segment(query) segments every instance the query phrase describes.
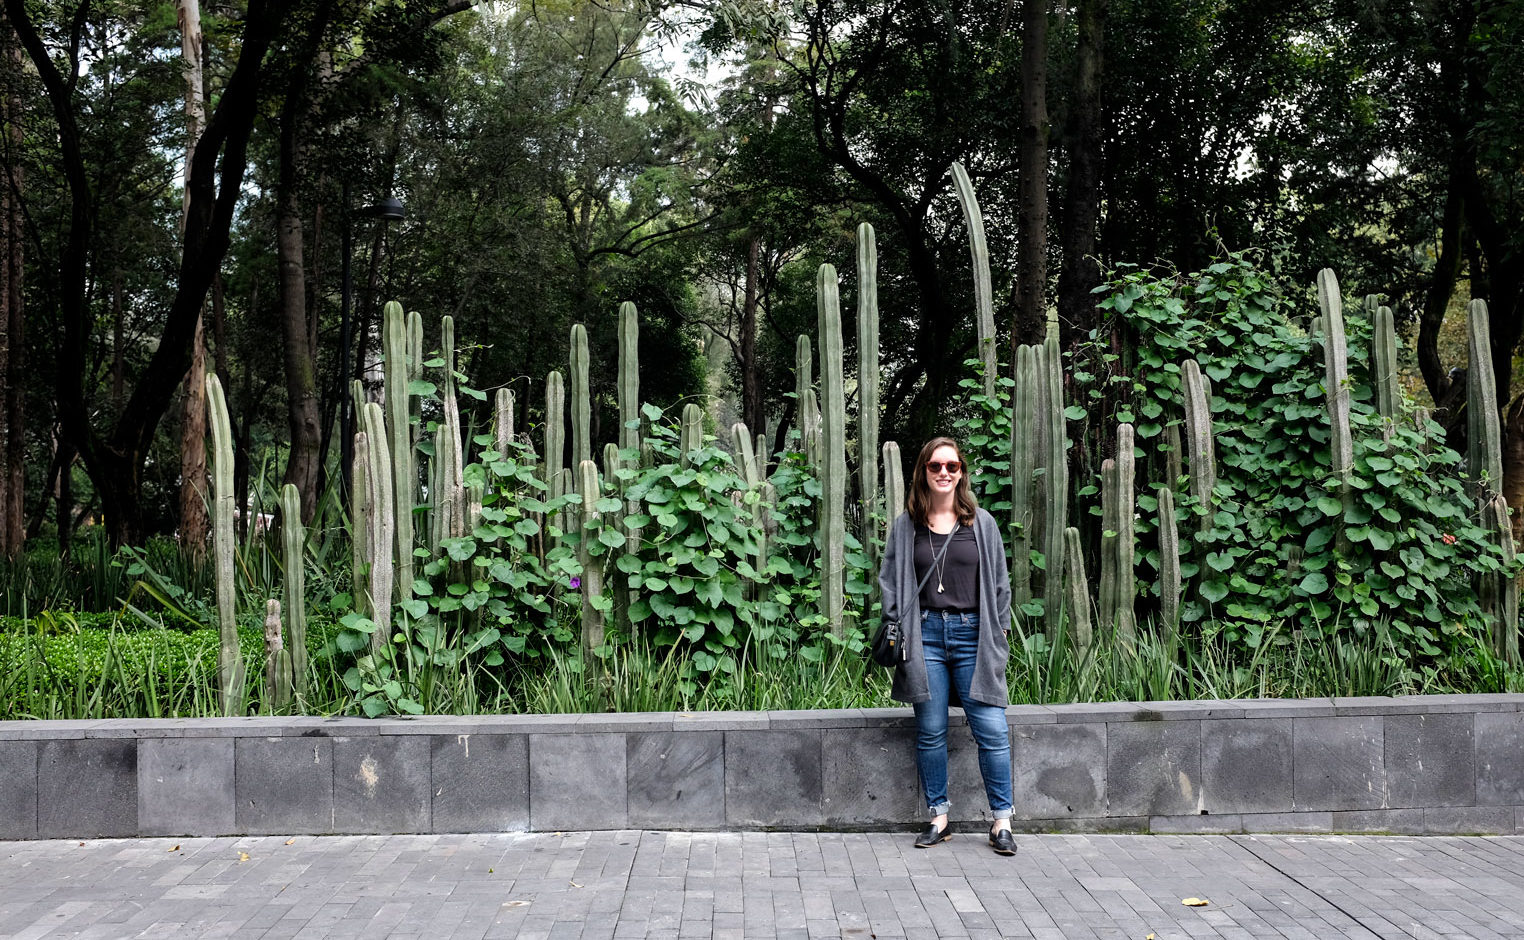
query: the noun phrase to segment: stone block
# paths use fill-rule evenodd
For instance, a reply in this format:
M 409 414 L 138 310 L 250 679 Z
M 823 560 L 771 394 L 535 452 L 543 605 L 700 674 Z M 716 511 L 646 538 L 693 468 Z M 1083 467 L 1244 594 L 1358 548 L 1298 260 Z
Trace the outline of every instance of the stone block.
M 1339 811 L 1332 812 L 1332 828 L 1334 832 L 1361 833 L 1386 833 L 1407 834 L 1424 832 L 1423 810 L 1419 809 L 1373 810 Z
M 916 771 L 914 733 L 909 729 L 877 727 L 873 728 L 832 729 L 822 730 L 823 825 L 849 828 L 882 825 L 904 825 L 924 818 L 924 809 Z
M 626 791 L 627 779 L 625 737 L 622 733 L 533 734 L 529 739 L 530 793 L 530 826 L 539 831 L 623 829 L 628 826 Z
M 38 793 L 37 786 L 38 764 L 38 744 L 34 741 L 25 741 L 13 739 L 0 739 L 0 793 L 5 794 L 0 800 L 0 840 L 17 839 L 35 839 L 38 835 Z
M 1241 702 L 1234 700 L 1147 701 L 1135 703 L 1139 711 L 1134 720 L 1146 721 L 1155 720 L 1194 720 L 1221 719 L 1242 717 L 1245 710 Z
M 1171 833 L 1212 834 L 1238 833 L 1244 831 L 1242 819 L 1238 814 L 1197 814 L 1193 815 L 1180 815 L 1150 816 L 1149 821 L 1149 832 L 1157 834 Z
M 1384 718 L 1384 748 L 1388 801 L 1386 805 L 1393 808 L 1470 806 L 1476 803 L 1474 730 L 1475 714 L 1444 714 L 1392 715 Z
M 1138 720 L 1141 709 L 1137 703 L 1127 702 L 1104 702 L 1100 703 L 1071 703 L 1055 704 L 1047 706 L 1054 715 L 1057 723 L 1114 722 Z
M 1246 718 L 1281 718 L 1326 717 L 1334 716 L 1335 712 L 1332 700 L 1328 698 L 1308 698 L 1304 699 L 1256 699 L 1234 700 L 1241 707 Z
M 59 740 L 75 738 L 85 738 L 87 731 L 100 723 L 99 719 L 79 720 L 11 721 L 4 723 L 3 730 L 6 739 L 17 740 Z
M 1411 705 L 1413 713 L 1439 714 L 1452 713 L 1481 713 L 1518 711 L 1524 696 L 1517 693 L 1490 693 L 1486 694 L 1443 694 L 1398 696 L 1393 699 L 1395 705 L 1404 709 L 1404 714 Z
M 867 720 L 859 709 L 837 709 L 782 710 L 767 712 L 770 728 L 784 731 L 801 729 L 852 728 L 863 727 L 867 724 Z
M 1389 696 L 1372 696 L 1352 697 L 1336 696 L 1331 699 L 1336 716 L 1362 716 L 1383 715 L 1391 713 L 1397 708 L 1397 700 Z
M 1202 776 L 1205 808 L 1211 813 L 1283 813 L 1292 810 L 1292 757 L 1293 731 L 1291 718 L 1204 720 L 1201 725 L 1202 743 Z
M 1271 833 L 1325 833 L 1333 831 L 1333 812 L 1312 812 L 1302 813 L 1290 812 L 1288 813 L 1242 813 L 1240 817 L 1245 832 Z
M 872 708 L 859 709 L 865 727 L 881 727 L 914 728 L 915 722 L 913 709 L 903 706 L 898 707 Z
M 626 734 L 626 772 L 628 784 L 628 825 L 635 828 L 666 829 L 719 829 L 725 825 L 725 768 L 724 731 L 664 731 Z
M 520 734 L 462 733 L 431 736 L 431 827 L 433 832 L 491 832 L 522 831 L 529 829 L 529 792 L 528 737 Z
M 1026 819 L 1058 819 L 1102 816 L 1106 814 L 1106 779 L 1107 725 L 1103 723 L 1066 723 L 1047 725 L 1018 725 L 1012 727 L 1013 787 L 1014 817 Z
M 1340 716 L 1327 718 L 1293 718 L 1293 805 L 1297 811 L 1337 811 L 1386 808 L 1386 781 L 1383 740 L 1383 716 Z
M 980 823 L 987 829 L 993 817 L 984 786 L 977 745 L 967 722 L 966 715 L 960 707 L 954 707 L 950 714 L 947 738 L 948 762 L 948 795 L 953 807 L 949 817 L 955 821 Z M 913 754 L 915 737 L 913 728 L 910 733 Z M 924 808 L 918 795 L 918 804 L 924 817 Z M 920 795 L 919 779 L 916 786 Z
M 38 836 L 42 838 L 91 838 L 136 836 L 138 829 L 137 740 L 125 738 L 70 739 L 41 742 L 38 754 L 36 786 Z
M 1141 834 L 1149 832 L 1149 816 L 1098 816 L 1057 819 L 1034 819 L 1012 818 L 1012 830 L 1019 833 L 1114 833 Z
M 1108 722 L 1107 733 L 1107 797 L 1108 815 L 1132 815 L 1165 816 L 1195 814 L 1202 806 L 1201 779 L 1201 731 L 1199 722 L 1183 721 Z
M 652 712 L 650 713 L 611 713 L 586 715 L 576 729 L 578 733 L 597 732 L 611 733 L 648 732 L 663 732 L 671 730 L 676 719 L 676 712 Z
M 234 776 L 234 740 L 226 737 L 199 738 L 163 737 L 140 739 L 138 747 L 138 835 L 143 836 L 215 836 L 236 832 Z
M 365 834 L 421 833 L 430 829 L 431 763 L 430 738 L 417 735 L 372 735 L 364 737 L 333 737 L 333 824 L 335 832 Z
M 241 737 L 235 741 L 235 821 L 239 832 L 258 835 L 291 834 L 324 834 L 334 832 L 333 739 L 328 737 L 283 737 Z
M 727 730 L 725 734 L 725 772 L 727 825 L 743 827 L 819 826 L 822 814 L 823 785 L 821 732 L 817 730 L 786 731 L 756 730 Z
M 752 711 L 748 712 L 681 712 L 674 714 L 672 726 L 674 730 L 764 730 L 770 727 L 771 713 Z
M 1491 835 L 1504 834 L 1513 834 L 1515 830 L 1515 815 L 1512 807 L 1490 807 L 1467 806 L 1463 807 L 1427 807 L 1423 809 L 1423 833 L 1430 834 L 1462 835 L 1479 834 Z
M 1474 732 L 1476 803 L 1483 805 L 1524 805 L 1524 712 L 1500 712 L 1475 715 Z
M 1043 705 L 1028 705 L 1009 705 L 1006 710 L 1008 724 L 1013 727 L 1031 724 L 1054 724 L 1058 722 L 1058 717 L 1051 707 Z

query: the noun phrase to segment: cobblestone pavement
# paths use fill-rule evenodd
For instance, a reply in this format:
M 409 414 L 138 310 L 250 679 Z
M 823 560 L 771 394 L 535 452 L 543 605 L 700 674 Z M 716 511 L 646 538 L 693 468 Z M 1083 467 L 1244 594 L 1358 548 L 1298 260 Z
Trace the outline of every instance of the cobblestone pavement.
M 1411 837 L 1019 835 L 1016 858 L 994 856 L 981 834 L 962 834 L 930 850 L 913 849 L 910 834 L 770 833 L 697 833 L 624 831 L 485 835 L 216 838 L 0 843 L 0 938 L 353 937 L 687 938 L 692 937 L 904 937 L 1157 938 L 1524 938 L 1524 837 Z M 1197 908 L 1181 904 L 1192 896 L 1209 902 Z

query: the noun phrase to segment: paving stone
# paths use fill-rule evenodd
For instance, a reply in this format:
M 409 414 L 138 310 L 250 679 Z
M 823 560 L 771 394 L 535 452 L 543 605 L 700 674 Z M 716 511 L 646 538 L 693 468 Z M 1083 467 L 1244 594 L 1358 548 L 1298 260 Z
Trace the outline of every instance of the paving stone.
M 1289 718 L 1256 718 L 1251 720 L 1235 719 L 1203 721 L 1201 725 L 1202 743 L 1202 772 L 1204 807 L 1212 813 L 1271 813 L 1288 812 L 1293 808 L 1292 785 L 1293 721 Z
M 138 744 L 138 828 L 135 835 L 224 835 L 236 832 L 234 776 L 234 740 L 226 737 L 182 737 L 142 738 Z
M 1474 714 L 1448 714 L 1391 715 L 1384 719 L 1384 746 L 1387 805 L 1391 807 L 1445 807 L 1470 806 L 1476 802 L 1474 729 Z
M 1107 799 L 1108 815 L 1184 815 L 1196 813 L 1202 806 L 1201 777 L 1201 723 L 1192 721 L 1136 721 L 1107 723 Z
M 726 811 L 728 825 L 746 827 L 785 827 L 793 823 L 809 824 L 820 818 L 823 794 L 821 732 L 817 730 L 782 732 L 767 730 L 731 730 L 725 732 Z
M 333 739 L 326 737 L 238 738 L 235 743 L 235 819 L 238 830 L 255 835 L 285 833 L 320 834 L 334 832 L 333 771 Z
M 535 734 L 529 738 L 530 810 L 531 828 L 539 830 L 604 829 L 622 829 L 628 825 L 626 793 L 626 746 L 623 734 L 615 733 Z
M 43 838 L 98 838 L 136 835 L 138 820 L 137 740 L 107 737 L 102 739 L 67 739 L 41 742 L 38 752 L 36 788 L 37 835 Z
M 1431 834 L 1512 834 L 1515 828 L 1514 814 L 1511 807 L 1427 807 L 1423 809 L 1423 832 Z
M 1390 810 L 1337 811 L 1332 813 L 1332 827 L 1334 832 L 1367 833 L 1420 833 L 1424 831 L 1423 811 L 1419 808 Z
M 431 830 L 435 832 L 502 832 L 529 829 L 529 795 L 528 736 L 520 734 L 466 733 L 431 736 L 430 743 Z
M 430 737 L 411 735 L 377 735 L 365 737 L 334 737 L 333 742 L 333 831 L 341 833 L 419 833 L 430 829 L 431 766 Z
M 1293 801 L 1297 811 L 1337 811 L 1384 808 L 1387 804 L 1382 716 L 1356 715 L 1325 718 L 1301 718 L 1293 720 Z
M 1106 812 L 1106 780 L 1102 769 L 1106 766 L 1107 724 L 1097 722 L 1014 725 L 1012 730 L 1013 794 L 1014 816 L 1024 819 L 1057 819 L 1101 816 Z
M 651 732 L 626 734 L 626 770 L 628 785 L 628 826 L 668 827 L 678 820 L 684 828 L 711 829 L 722 827 L 725 822 L 725 766 L 724 733 L 720 731 Z
M 38 745 L 36 741 L 13 739 L 0 739 L 0 793 L 5 794 L 0 800 L 0 839 L 32 839 L 38 837 L 37 818 L 38 801 L 37 780 Z

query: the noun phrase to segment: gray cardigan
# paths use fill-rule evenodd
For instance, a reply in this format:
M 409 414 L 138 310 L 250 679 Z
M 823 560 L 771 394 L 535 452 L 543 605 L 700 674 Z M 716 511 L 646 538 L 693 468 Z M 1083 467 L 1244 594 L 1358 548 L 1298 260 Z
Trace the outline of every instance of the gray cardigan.
M 1001 535 L 993 517 L 983 509 L 977 509 L 973 526 L 979 559 L 979 614 L 981 631 L 974 675 L 971 684 L 971 697 L 979 702 L 1001 707 L 1008 705 L 1006 666 L 1009 654 L 1010 603 L 1011 599 L 1008 569 Z M 910 704 L 929 700 L 926 668 L 921 645 L 921 616 L 914 563 L 915 525 L 908 513 L 902 513 L 895 521 L 889 534 L 879 577 L 883 601 L 883 617 L 899 620 L 909 657 L 896 668 L 891 692 L 893 699 Z

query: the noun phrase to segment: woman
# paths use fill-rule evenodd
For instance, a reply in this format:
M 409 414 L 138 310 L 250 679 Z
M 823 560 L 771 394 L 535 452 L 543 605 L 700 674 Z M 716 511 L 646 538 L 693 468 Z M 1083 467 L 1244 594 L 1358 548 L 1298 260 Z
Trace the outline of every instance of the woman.
M 997 854 L 1012 855 L 1017 851 L 1010 827 L 1012 787 L 1005 670 L 1009 652 L 1010 588 L 1003 543 L 994 517 L 978 507 L 970 489 L 968 469 L 954 440 L 940 436 L 924 444 L 914 467 L 906 511 L 893 522 L 880 573 L 884 616 L 901 623 L 907 658 L 895 669 L 892 698 L 913 704 L 917 725 L 917 767 L 932 821 L 914 845 L 926 848 L 950 838 L 946 739 L 951 695 L 962 705 L 979 750 L 979 765 L 994 821 L 988 840 Z

